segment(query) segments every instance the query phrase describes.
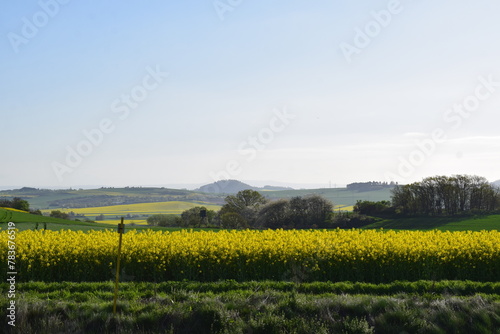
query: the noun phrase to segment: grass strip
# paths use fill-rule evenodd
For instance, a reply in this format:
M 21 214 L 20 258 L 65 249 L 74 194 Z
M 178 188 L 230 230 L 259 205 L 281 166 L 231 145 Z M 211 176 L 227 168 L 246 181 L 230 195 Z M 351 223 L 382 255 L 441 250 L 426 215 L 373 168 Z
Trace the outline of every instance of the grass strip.
M 121 283 L 117 317 L 112 316 L 112 282 L 78 283 L 70 282 L 52 283 L 34 282 L 18 284 L 16 298 L 16 333 L 55 333 L 59 332 L 96 333 L 309 333 L 313 327 L 315 333 L 419 333 L 497 333 L 500 326 L 500 304 L 499 283 L 491 283 L 464 281 L 441 281 L 397 282 L 386 284 L 372 284 L 347 282 L 333 283 L 300 283 L 264 281 L 240 283 L 230 281 L 209 283 L 186 282 L 140 283 Z M 5 310 L 7 306 L 7 285 L 1 284 L 0 306 Z M 1 333 L 15 333 L 5 320 L 0 326 Z

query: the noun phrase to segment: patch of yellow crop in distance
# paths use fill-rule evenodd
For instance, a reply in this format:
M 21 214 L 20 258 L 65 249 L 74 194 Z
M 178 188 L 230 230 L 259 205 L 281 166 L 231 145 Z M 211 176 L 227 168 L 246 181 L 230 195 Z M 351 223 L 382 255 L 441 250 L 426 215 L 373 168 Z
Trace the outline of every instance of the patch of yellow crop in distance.
M 147 220 L 143 219 L 135 219 L 131 218 L 129 219 L 124 219 L 124 224 L 147 225 Z M 117 225 L 117 224 L 121 223 L 121 219 L 112 219 L 114 220 L 110 220 L 96 221 L 96 223 L 109 224 Z
M 6 210 L 18 212 L 25 213 L 29 213 L 29 212 L 17 209 L 5 207 L 0 207 L 1 209 L 5 209 Z
M 184 211 L 197 206 L 204 206 L 210 210 L 219 210 L 220 206 L 216 205 L 182 201 L 168 201 L 166 202 L 140 203 L 120 205 L 96 207 L 80 208 L 69 209 L 65 208 L 42 210 L 43 213 L 49 213 L 53 210 L 59 210 L 64 212 L 68 212 L 72 211 L 76 214 L 83 214 L 89 217 L 96 216 L 102 214 L 106 216 L 126 216 L 127 214 L 134 215 L 170 214 L 180 214 Z

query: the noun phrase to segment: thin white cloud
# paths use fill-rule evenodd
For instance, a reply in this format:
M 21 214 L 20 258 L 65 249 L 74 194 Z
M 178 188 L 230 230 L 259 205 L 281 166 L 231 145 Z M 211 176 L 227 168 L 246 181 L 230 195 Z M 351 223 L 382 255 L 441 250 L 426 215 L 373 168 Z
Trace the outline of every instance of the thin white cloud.
M 500 136 L 466 136 L 462 137 L 449 139 L 447 140 L 451 143 L 464 144 L 481 144 L 496 145 L 500 145 Z
M 423 137 L 428 136 L 428 134 L 423 132 L 408 132 L 403 134 L 404 137 L 416 138 L 420 138 Z

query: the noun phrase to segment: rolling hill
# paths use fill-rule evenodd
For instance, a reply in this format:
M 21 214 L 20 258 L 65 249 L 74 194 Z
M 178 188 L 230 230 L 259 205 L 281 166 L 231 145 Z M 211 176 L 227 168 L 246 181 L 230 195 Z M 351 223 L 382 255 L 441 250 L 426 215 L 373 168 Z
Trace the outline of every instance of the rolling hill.
M 29 213 L 18 210 L 14 210 L 9 208 L 0 208 L 0 223 L 14 222 L 19 223 L 60 223 L 58 224 L 65 223 L 73 223 L 73 221 L 56 218 L 38 215 L 34 215 Z
M 345 188 L 322 188 L 318 189 L 307 189 L 295 190 L 273 191 L 266 191 L 261 193 L 267 198 L 272 199 L 289 198 L 297 196 L 319 195 L 331 201 L 336 206 L 342 207 L 355 205 L 357 200 L 379 201 L 391 199 L 391 189 L 389 188 L 367 191 L 363 191 L 349 190 Z
M 62 223 L 58 218 L 47 217 L 53 209 L 68 213 L 73 213 L 75 218 L 82 220 L 96 220 L 98 215 L 102 218 L 97 222 L 103 224 L 116 224 L 121 217 L 126 217 L 127 222 L 141 225 L 146 223 L 147 216 L 155 214 L 179 214 L 186 210 L 196 206 L 203 206 L 216 211 L 225 203 L 224 198 L 229 194 L 204 192 L 215 186 L 233 193 L 246 189 L 252 189 L 258 191 L 270 200 L 315 194 L 323 196 L 333 202 L 336 210 L 351 210 L 357 200 L 386 200 L 390 198 L 390 192 L 387 188 L 370 191 L 356 191 L 343 188 L 311 189 L 296 190 L 284 187 L 253 187 L 237 180 L 227 180 L 207 185 L 195 191 L 163 188 L 141 187 L 82 189 L 49 190 L 26 187 L 20 189 L 0 191 L 0 198 L 11 199 L 16 196 L 26 200 L 30 203 L 31 209 L 40 209 L 45 216 L 40 216 L 4 209 L 0 210 L 0 222 L 8 221 L 38 223 Z
M 343 188 L 297 189 L 270 186 L 260 187 L 255 187 L 236 180 L 227 180 L 205 185 L 194 191 L 164 188 L 142 187 L 109 188 L 89 189 L 78 189 L 54 190 L 30 188 L 26 187 L 20 189 L 0 191 L 0 198 L 12 199 L 14 197 L 19 197 L 28 201 L 32 209 L 49 210 L 58 209 L 68 211 L 75 209 L 123 205 L 137 205 L 144 203 L 186 202 L 192 206 L 202 205 L 210 205 L 219 206 L 225 203 L 224 199 L 228 194 L 237 192 L 246 189 L 251 189 L 261 192 L 266 198 L 271 199 L 289 198 L 297 196 L 304 196 L 314 194 L 320 195 L 333 202 L 336 207 L 346 207 L 354 205 L 357 200 L 368 200 L 372 201 L 387 200 L 391 198 L 390 188 L 362 191 Z M 213 190 L 215 186 L 229 193 L 212 193 L 203 191 Z
M 200 192 L 214 194 L 235 194 L 240 191 L 249 189 L 259 191 L 274 191 L 289 190 L 293 190 L 293 188 L 267 185 L 263 187 L 255 187 L 240 181 L 236 180 L 220 180 L 200 187 L 194 190 Z
M 159 202 L 141 203 L 120 205 L 79 208 L 74 208 L 70 210 L 76 214 L 82 214 L 91 219 L 101 214 L 107 218 L 117 218 L 121 216 L 138 216 L 146 217 L 153 214 L 180 214 L 184 211 L 196 206 L 204 206 L 210 210 L 218 210 L 220 206 L 207 203 L 199 202 L 175 201 L 168 201 L 164 202 Z M 47 214 L 50 213 L 51 209 L 47 210 L 42 210 L 42 212 Z M 64 210 L 61 207 L 60 210 Z
M 220 194 L 209 194 L 185 190 L 164 188 L 144 187 L 109 188 L 89 189 L 72 189 L 58 190 L 40 189 L 24 187 L 20 189 L 0 191 L 0 198 L 12 199 L 14 197 L 19 197 L 28 201 L 32 209 L 49 209 L 62 208 L 67 209 L 132 204 L 175 201 L 198 202 L 203 202 L 216 205 L 220 205 L 224 203 L 224 196 Z

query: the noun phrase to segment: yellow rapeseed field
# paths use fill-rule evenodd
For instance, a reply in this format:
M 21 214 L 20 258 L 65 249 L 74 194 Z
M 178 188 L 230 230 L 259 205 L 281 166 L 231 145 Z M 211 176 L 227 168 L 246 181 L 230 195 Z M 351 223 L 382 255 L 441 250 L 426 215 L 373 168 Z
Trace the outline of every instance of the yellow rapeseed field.
M 337 205 L 334 207 L 334 211 L 353 211 L 354 207 L 354 206 L 350 205 L 352 206 L 344 205 Z
M 345 230 L 326 231 L 312 230 L 292 230 L 200 231 L 154 232 L 150 230 L 140 233 L 133 230 L 124 234 L 122 250 L 123 280 L 161 281 L 182 279 L 205 281 L 224 279 L 249 280 L 346 281 L 386 282 L 395 280 L 442 279 L 466 279 L 482 281 L 497 281 L 500 276 L 500 233 L 496 231 L 468 232 Z M 29 230 L 16 233 L 16 266 L 19 280 L 70 281 L 100 281 L 113 279 L 117 254 L 118 234 L 113 231 L 34 231 Z M 7 273 L 7 232 L 2 230 L 0 250 L 2 270 Z
M 25 213 L 29 213 L 29 212 L 17 209 L 5 207 L 0 207 L 2 209 L 8 210 L 11 211 Z

